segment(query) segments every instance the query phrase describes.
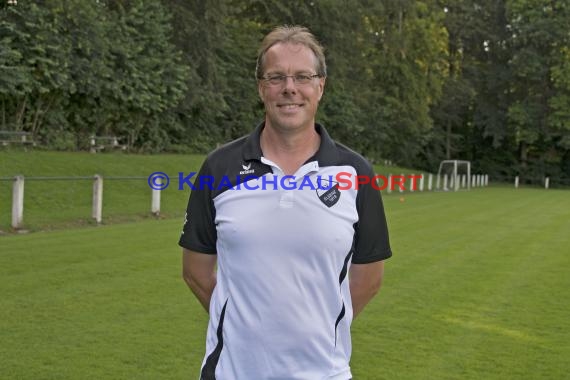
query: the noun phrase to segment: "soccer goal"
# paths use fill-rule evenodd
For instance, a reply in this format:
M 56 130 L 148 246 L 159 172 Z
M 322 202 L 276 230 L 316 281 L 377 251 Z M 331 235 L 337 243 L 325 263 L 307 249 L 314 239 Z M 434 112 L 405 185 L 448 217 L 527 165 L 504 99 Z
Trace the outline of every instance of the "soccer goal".
M 440 179 L 444 180 L 442 189 L 446 191 L 451 190 L 457 191 L 461 188 L 465 188 L 470 189 L 471 179 L 470 161 L 454 160 L 443 160 L 440 164 L 438 172 L 438 184 Z

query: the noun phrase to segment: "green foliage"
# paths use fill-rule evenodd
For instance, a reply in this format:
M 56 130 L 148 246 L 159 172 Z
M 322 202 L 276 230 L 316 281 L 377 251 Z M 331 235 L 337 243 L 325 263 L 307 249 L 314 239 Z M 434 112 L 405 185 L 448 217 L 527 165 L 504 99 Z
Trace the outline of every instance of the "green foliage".
M 9 95 L 16 96 L 22 96 L 30 86 L 32 80 L 31 75 L 31 70 L 19 63 L 24 59 L 22 53 L 14 46 L 13 41 L 17 38 L 23 39 L 23 33 L 15 28 L 14 26 L 4 20 L 0 20 L 0 66 L 3 75 L 0 78 L 0 93 L 4 98 Z M 0 12 L 8 13 L 5 11 L 0 10 Z
M 447 10 L 445 25 L 450 34 L 450 77 L 444 97 L 431 111 L 438 131 L 432 135 L 424 156 L 432 163 L 444 158 L 472 159 L 478 169 L 494 174 L 517 174 L 538 179 L 547 175 L 570 178 L 569 173 L 562 169 L 568 146 L 568 80 L 570 73 L 566 68 L 570 27 L 567 21 L 570 16 L 568 6 L 563 2 L 517 0 L 501 1 L 484 0 L 480 1 L 449 0 L 440 2 Z
M 553 132 L 553 139 L 561 150 L 570 151 L 570 45 L 560 48 L 557 55 L 558 61 L 552 68 L 551 73 L 551 78 L 555 92 L 549 100 L 549 105 L 551 112 L 548 116 L 548 120 Z
M 181 55 L 170 41 L 172 30 L 168 13 L 159 3 L 152 1 L 132 1 L 127 4 L 71 0 L 55 1 L 26 2 L 3 9 L 2 32 L 3 53 L 0 57 L 3 69 L 0 81 L 0 94 L 3 110 L 2 129 L 26 130 L 32 132 L 45 143 L 58 145 L 58 135 L 62 130 L 76 133 L 78 141 L 86 141 L 90 134 L 113 134 L 127 137 L 129 145 L 142 146 L 139 136 L 145 134 L 160 138 L 151 142 L 152 147 L 165 145 L 163 134 L 180 127 L 179 122 L 164 124 L 161 119 L 174 120 L 169 115 L 188 89 L 185 84 L 187 68 L 182 62 Z
M 545 175 L 561 175 L 561 158 L 569 148 L 570 120 L 568 110 L 568 95 L 570 94 L 568 62 L 570 43 L 568 20 L 570 16 L 570 7 L 564 2 L 534 1 L 513 0 L 508 2 L 508 12 L 512 21 L 514 51 L 511 66 L 515 79 L 513 89 L 513 101 L 509 109 L 509 121 L 517 132 L 516 136 L 521 148 L 521 162 L 523 171 L 533 172 Z
M 492 174 L 515 173 L 543 176 L 553 172 L 570 178 L 565 167 L 570 145 L 570 5 L 563 1 L 537 0 L 453 0 L 357 1 L 207 0 L 123 0 L 119 1 L 35 0 L 0 6 L 0 129 L 31 131 L 42 144 L 61 147 L 59 133 L 75 135 L 75 149 L 87 149 L 90 134 L 121 136 L 134 151 L 157 152 L 167 150 L 204 152 L 250 131 L 264 117 L 254 78 L 256 50 L 263 35 L 279 24 L 300 24 L 308 27 L 326 47 L 328 78 L 318 118 L 336 138 L 374 160 L 389 159 L 400 164 L 434 170 L 440 160 L 447 158 L 470 159 L 477 167 Z

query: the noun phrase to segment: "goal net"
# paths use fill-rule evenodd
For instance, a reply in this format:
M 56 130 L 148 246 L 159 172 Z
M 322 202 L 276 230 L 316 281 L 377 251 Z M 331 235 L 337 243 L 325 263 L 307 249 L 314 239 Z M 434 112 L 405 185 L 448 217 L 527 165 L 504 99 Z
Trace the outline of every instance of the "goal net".
M 470 161 L 454 160 L 443 160 L 440 164 L 438 172 L 438 185 L 442 180 L 443 184 L 439 188 L 445 191 L 451 190 L 456 191 L 462 188 L 470 189 L 471 178 Z

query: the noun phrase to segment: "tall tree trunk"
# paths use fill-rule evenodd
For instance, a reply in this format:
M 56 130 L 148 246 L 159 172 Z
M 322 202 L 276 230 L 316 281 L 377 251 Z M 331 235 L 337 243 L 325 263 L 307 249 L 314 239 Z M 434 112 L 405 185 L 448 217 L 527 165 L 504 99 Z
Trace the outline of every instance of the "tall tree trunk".
M 26 96 L 25 96 L 23 101 L 17 114 L 15 126 L 15 130 L 20 132 L 23 128 L 23 120 L 27 104 L 28 97 Z
M 6 103 L 4 98 L 2 98 L 2 124 L 1 128 L 5 130 L 6 128 Z
M 451 159 L 451 123 L 452 122 L 448 121 L 446 127 L 446 159 Z
M 39 122 L 39 120 L 41 116 L 42 110 L 41 111 L 42 103 L 42 96 L 39 96 L 37 102 L 36 109 L 34 113 L 33 120 L 32 118 L 31 132 L 35 134 L 35 131 Z
M 520 161 L 521 167 L 526 169 L 527 167 L 528 149 L 527 144 L 525 141 L 521 141 L 519 147 L 520 145 Z
M 48 96 L 47 103 L 44 109 L 41 109 L 42 102 L 40 97 L 32 125 L 30 132 L 35 136 L 39 130 L 42 125 L 44 117 L 48 113 L 55 101 L 56 95 L 52 93 L 52 96 Z

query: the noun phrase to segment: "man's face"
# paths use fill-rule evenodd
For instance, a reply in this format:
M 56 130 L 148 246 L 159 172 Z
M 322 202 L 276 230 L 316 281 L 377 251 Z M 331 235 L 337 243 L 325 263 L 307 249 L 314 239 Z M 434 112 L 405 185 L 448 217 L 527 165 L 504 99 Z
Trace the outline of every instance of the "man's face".
M 292 131 L 313 128 L 318 105 L 324 91 L 325 78 L 314 78 L 305 84 L 296 83 L 290 76 L 283 84 L 273 85 L 264 80 L 260 80 L 258 86 L 259 95 L 264 103 L 266 112 L 266 125 L 284 131 Z M 279 75 L 306 75 L 311 76 L 316 74 L 317 59 L 311 49 L 301 44 L 278 43 L 266 51 L 264 62 L 264 76 L 269 77 Z

